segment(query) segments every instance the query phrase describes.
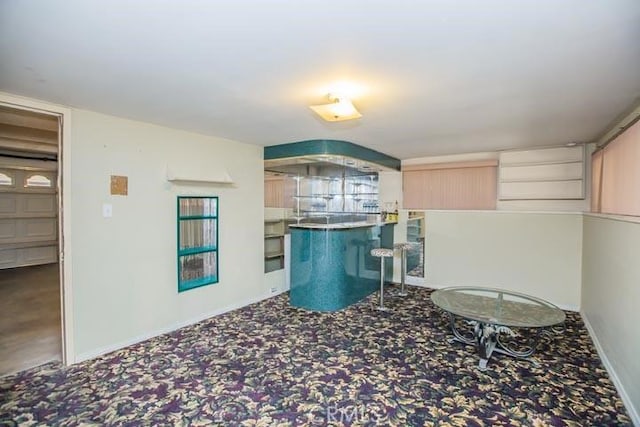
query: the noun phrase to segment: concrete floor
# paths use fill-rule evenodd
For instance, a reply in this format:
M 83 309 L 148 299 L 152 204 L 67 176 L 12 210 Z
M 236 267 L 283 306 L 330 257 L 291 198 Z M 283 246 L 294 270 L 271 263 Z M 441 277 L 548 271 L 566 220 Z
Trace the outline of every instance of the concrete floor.
M 60 295 L 58 263 L 45 265 L 0 270 L 0 376 L 21 371 L 50 361 L 61 360 L 61 324 Z

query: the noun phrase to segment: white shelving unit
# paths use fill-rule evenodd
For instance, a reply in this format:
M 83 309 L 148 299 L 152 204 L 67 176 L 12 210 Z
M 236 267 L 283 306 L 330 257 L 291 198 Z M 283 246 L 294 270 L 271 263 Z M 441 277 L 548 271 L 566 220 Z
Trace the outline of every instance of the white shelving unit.
M 350 176 L 334 178 L 316 177 L 296 177 L 296 188 L 294 194 L 294 210 L 297 216 L 301 216 L 305 213 L 332 213 L 336 212 L 359 213 L 379 213 L 378 196 L 378 181 L 376 175 L 366 175 L 364 176 Z
M 264 271 L 267 273 L 277 270 L 284 269 L 285 263 L 285 247 L 284 243 L 285 227 L 285 219 L 271 219 L 269 220 L 265 220 L 264 225 L 265 234 L 264 235 Z
M 584 184 L 584 161 L 585 151 L 583 145 L 571 147 L 559 147 L 543 149 L 500 152 L 498 174 L 499 172 L 498 195 L 499 200 L 569 200 L 584 199 L 585 195 Z

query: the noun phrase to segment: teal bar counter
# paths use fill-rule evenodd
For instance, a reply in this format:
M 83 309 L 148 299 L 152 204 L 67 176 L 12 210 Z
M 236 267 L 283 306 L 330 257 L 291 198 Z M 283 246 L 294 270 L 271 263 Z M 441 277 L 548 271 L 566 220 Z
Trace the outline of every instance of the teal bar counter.
M 290 304 L 296 307 L 317 311 L 337 311 L 357 302 L 378 290 L 380 286 L 380 259 L 370 256 L 371 249 L 381 247 L 393 248 L 393 228 L 396 223 L 375 223 L 357 222 L 334 224 L 299 224 L 290 226 L 291 237 Z M 385 281 L 391 281 L 393 260 L 388 258 L 385 262 Z

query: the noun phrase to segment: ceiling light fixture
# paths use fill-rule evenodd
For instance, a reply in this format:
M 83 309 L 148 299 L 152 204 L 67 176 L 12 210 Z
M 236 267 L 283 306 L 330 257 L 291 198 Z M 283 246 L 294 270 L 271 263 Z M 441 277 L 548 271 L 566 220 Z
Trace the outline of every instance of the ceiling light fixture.
M 355 119 L 362 117 L 362 115 L 348 98 L 329 94 L 328 97 L 331 102 L 327 104 L 309 106 L 312 110 L 325 120 L 331 122 Z

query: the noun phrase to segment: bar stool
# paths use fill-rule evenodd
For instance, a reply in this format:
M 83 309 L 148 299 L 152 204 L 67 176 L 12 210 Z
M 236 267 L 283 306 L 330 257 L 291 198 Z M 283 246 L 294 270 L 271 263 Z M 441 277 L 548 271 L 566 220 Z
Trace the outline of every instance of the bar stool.
M 380 282 L 380 303 L 376 310 L 383 311 L 389 311 L 390 309 L 384 306 L 384 272 L 385 274 L 384 266 L 384 262 L 385 258 L 393 258 L 394 250 L 389 248 L 375 248 L 370 251 L 372 257 L 378 257 L 381 259 Z
M 407 251 L 412 249 L 417 245 L 414 243 L 404 242 L 402 243 L 398 243 L 394 244 L 394 249 L 401 251 L 401 287 L 400 291 L 395 295 L 399 296 L 404 297 L 408 295 L 406 288 L 406 257 Z

